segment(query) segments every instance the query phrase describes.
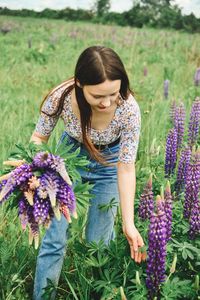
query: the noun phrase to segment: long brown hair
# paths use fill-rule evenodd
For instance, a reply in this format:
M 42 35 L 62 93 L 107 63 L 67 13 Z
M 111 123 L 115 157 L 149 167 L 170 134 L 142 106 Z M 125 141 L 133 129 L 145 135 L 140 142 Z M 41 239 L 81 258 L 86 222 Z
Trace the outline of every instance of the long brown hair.
M 129 80 L 126 71 L 122 62 L 120 58 L 116 52 L 110 48 L 102 46 L 92 46 L 84 50 L 79 57 L 75 69 L 74 80 L 70 81 L 65 81 L 63 84 L 66 84 L 68 82 L 68 85 L 61 95 L 58 105 L 55 112 L 50 116 L 56 115 L 60 115 L 62 111 L 63 107 L 64 100 L 68 93 L 75 87 L 75 93 L 80 113 L 81 123 L 82 137 L 83 143 L 89 152 L 92 158 L 96 160 L 101 163 L 105 163 L 104 159 L 100 152 L 96 149 L 91 140 L 89 136 L 89 132 L 91 128 L 91 123 L 92 111 L 90 106 L 85 98 L 82 87 L 85 85 L 96 85 L 102 83 L 106 80 L 121 80 L 120 94 L 123 99 L 127 99 L 131 92 L 129 85 Z M 43 104 L 47 97 L 51 92 L 45 97 L 42 103 Z M 58 88 L 62 86 L 62 83 L 61 85 L 56 88 Z

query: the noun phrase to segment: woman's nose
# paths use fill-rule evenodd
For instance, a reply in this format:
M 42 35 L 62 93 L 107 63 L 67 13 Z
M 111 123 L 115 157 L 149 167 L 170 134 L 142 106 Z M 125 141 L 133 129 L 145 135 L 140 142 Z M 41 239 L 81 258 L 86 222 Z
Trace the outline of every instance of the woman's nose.
M 111 103 L 109 96 L 108 98 L 105 98 L 102 102 L 101 100 L 101 105 L 105 107 L 109 107 Z

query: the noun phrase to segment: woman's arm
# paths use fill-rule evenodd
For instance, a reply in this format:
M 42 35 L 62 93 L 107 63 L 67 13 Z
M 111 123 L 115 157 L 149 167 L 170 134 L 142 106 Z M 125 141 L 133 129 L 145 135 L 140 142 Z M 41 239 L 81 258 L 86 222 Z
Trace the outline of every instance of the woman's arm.
M 34 142 L 36 144 L 47 143 L 50 136 L 44 136 L 40 134 L 35 131 L 34 131 L 30 139 L 30 142 Z
M 143 240 L 141 236 L 136 228 L 134 224 L 134 205 L 135 189 L 136 183 L 135 168 L 135 164 L 131 163 L 127 164 L 122 162 L 118 162 L 118 167 L 117 165 L 118 173 L 118 184 L 120 199 L 121 210 L 122 214 L 123 226 L 123 231 L 126 236 L 130 246 L 131 253 L 131 257 L 137 262 L 141 262 L 141 254 L 138 250 L 138 247 L 142 247 L 144 244 Z

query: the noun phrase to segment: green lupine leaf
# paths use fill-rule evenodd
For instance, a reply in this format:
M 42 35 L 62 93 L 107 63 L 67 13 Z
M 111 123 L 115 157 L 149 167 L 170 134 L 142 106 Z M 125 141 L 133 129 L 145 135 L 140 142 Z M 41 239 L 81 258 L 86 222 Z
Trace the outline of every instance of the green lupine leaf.
M 182 254 L 183 259 L 186 260 L 188 256 L 187 255 L 187 250 L 185 249 L 183 249 Z

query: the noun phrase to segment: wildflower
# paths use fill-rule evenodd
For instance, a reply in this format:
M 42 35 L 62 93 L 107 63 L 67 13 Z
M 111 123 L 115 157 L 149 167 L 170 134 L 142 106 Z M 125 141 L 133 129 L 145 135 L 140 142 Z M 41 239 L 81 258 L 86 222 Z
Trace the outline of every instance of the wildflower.
M 183 192 L 185 186 L 189 163 L 190 163 L 191 151 L 189 147 L 185 147 L 181 152 L 178 166 L 177 177 L 175 185 L 175 189 L 178 196 L 182 190 Z
M 33 213 L 34 219 L 36 223 L 40 224 L 44 224 L 48 218 L 49 216 L 52 212 L 51 204 L 49 199 L 42 200 L 44 199 L 39 198 L 37 194 L 35 194 L 34 200 Z
M 33 190 L 35 190 L 38 186 L 39 188 L 40 183 L 39 179 L 35 176 L 33 176 L 29 179 L 28 184 L 30 189 Z
M 75 212 L 76 208 L 76 202 L 75 195 L 72 188 L 62 179 L 60 179 L 59 183 L 59 187 L 60 187 L 58 191 L 57 197 L 58 201 L 61 205 L 63 205 L 67 206 L 71 213 Z
M 19 200 L 18 207 L 18 214 L 20 219 L 21 225 L 23 230 L 25 230 L 28 223 L 28 217 L 26 212 L 27 206 L 26 202 L 24 197 L 23 197 Z
M 191 149 L 193 145 L 194 146 L 197 140 L 199 131 L 200 119 L 200 98 L 198 97 L 197 97 L 194 102 L 191 109 L 189 125 L 188 132 L 188 144 Z
M 167 99 L 169 95 L 169 84 L 170 82 L 167 78 L 164 82 L 164 97 Z
M 173 124 L 174 126 L 174 122 L 176 111 L 177 105 L 175 100 L 171 103 L 170 108 L 170 117 Z
M 147 67 L 144 67 L 143 71 L 143 75 L 146 77 L 148 75 L 148 71 Z
M 33 200 L 34 192 L 31 190 L 26 190 L 28 191 L 24 191 L 24 195 L 26 199 L 30 205 L 33 205 Z
M 200 68 L 197 68 L 197 69 L 194 76 L 194 85 L 196 86 L 200 86 Z
M 28 182 L 29 178 L 31 178 L 33 175 L 31 166 L 27 164 L 23 164 L 12 171 L 5 185 L 1 191 L 0 196 L 0 202 L 5 201 L 15 189 L 17 187 L 24 183 Z
M 56 206 L 56 196 L 59 189 L 59 180 L 57 175 L 49 171 L 46 172 L 46 173 L 42 175 L 44 180 L 45 186 L 46 191 L 51 203 L 52 207 Z
M 196 200 L 192 207 L 189 222 L 190 226 L 189 231 L 189 235 L 191 239 L 193 239 L 200 235 L 200 200 L 197 201 Z
M 165 281 L 165 272 L 166 250 L 167 240 L 166 227 L 167 219 L 164 211 L 157 210 L 157 212 L 151 215 L 150 219 L 150 223 L 148 237 L 148 248 L 147 267 L 146 271 L 147 275 L 146 284 L 149 291 L 149 298 L 152 299 L 156 296 L 158 296 L 160 288 L 160 284 Z M 160 198 L 159 195 L 157 198 L 159 203 Z
M 185 193 L 184 212 L 184 216 L 189 219 L 190 228 L 189 231 L 189 235 L 191 239 L 195 238 L 196 236 L 200 234 L 200 151 L 198 150 L 192 154 L 192 158 L 188 168 L 188 173 L 187 177 Z
M 175 128 L 174 128 L 170 130 L 167 136 L 166 142 L 166 146 L 165 163 L 165 177 L 170 177 L 171 174 L 173 174 L 176 166 L 177 154 L 177 132 Z
M 191 161 L 188 167 L 187 177 L 186 182 L 185 192 L 184 211 L 184 217 L 190 219 L 191 213 L 193 206 L 196 206 L 199 201 L 198 196 L 200 188 L 200 152 L 199 150 L 192 154 Z
M 144 220 L 149 219 L 154 209 L 154 202 L 152 188 L 152 174 L 151 174 L 148 181 L 140 198 L 139 213 L 140 218 Z
M 39 227 L 37 223 L 32 223 L 30 224 L 29 233 L 29 245 L 31 245 L 34 239 L 34 243 L 35 249 L 38 249 L 39 243 Z
M 174 128 L 176 129 L 177 133 L 177 150 L 181 148 L 182 143 L 184 134 L 184 125 L 186 112 L 185 114 L 185 108 L 183 103 L 182 103 L 178 106 L 177 106 L 175 110 L 173 122 L 174 122 Z
M 45 152 L 40 152 L 35 155 L 31 164 L 24 163 L 20 162 L 16 168 L 6 176 L 1 176 L 0 180 L 0 202 L 5 201 L 17 187 L 21 193 L 21 197 L 18 202 L 18 213 L 22 228 L 24 231 L 29 225 L 29 241 L 30 245 L 34 241 L 36 249 L 39 244 L 39 226 L 42 225 L 46 228 L 48 228 L 54 215 L 59 221 L 61 218 L 61 212 L 69 222 L 71 222 L 71 218 L 70 214 L 77 218 L 76 209 L 76 204 L 74 192 L 69 184 L 72 184 L 65 167 L 64 161 L 61 157 Z M 38 171 L 43 174 L 39 175 L 35 172 Z
M 1 191 L 5 185 L 7 181 L 8 180 L 2 180 L 0 183 L 0 193 Z
M 10 161 L 5 161 L 4 160 L 3 165 L 14 166 L 12 167 L 17 167 L 25 163 L 25 160 L 8 160 Z
M 34 158 L 32 163 L 33 167 L 44 168 L 53 170 L 59 173 L 62 178 L 70 185 L 72 185 L 72 183 L 66 170 L 64 161 L 61 157 L 57 156 L 54 155 L 47 152 L 39 152 Z
M 68 207 L 62 203 L 60 206 L 60 209 L 66 219 L 67 219 L 68 223 L 69 223 L 73 222 L 71 220 L 71 218 Z

